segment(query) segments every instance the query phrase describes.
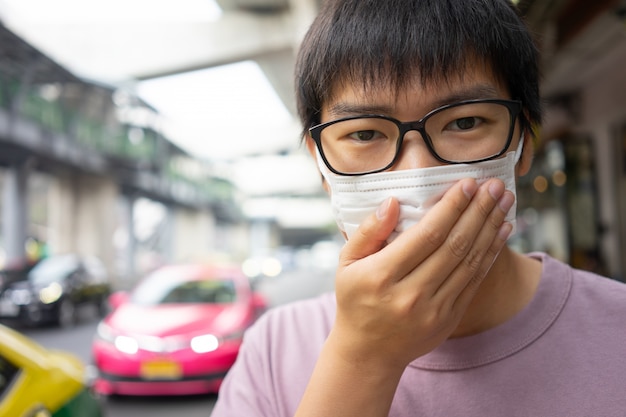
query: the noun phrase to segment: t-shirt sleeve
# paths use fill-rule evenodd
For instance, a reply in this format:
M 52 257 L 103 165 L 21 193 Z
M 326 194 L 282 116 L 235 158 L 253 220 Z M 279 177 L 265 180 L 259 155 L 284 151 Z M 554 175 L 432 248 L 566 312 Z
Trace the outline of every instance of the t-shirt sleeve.
M 263 353 L 267 344 L 267 332 L 265 328 L 269 325 L 267 318 L 263 315 L 246 333 L 236 361 L 227 374 L 219 391 L 217 401 L 210 417 L 275 417 L 271 391 L 272 385 L 269 379 L 269 355 Z

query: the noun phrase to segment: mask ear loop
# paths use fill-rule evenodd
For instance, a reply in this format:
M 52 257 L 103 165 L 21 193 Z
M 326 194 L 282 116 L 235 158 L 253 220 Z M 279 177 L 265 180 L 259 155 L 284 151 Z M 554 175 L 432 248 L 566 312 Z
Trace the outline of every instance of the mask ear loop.
M 325 180 L 331 185 L 331 181 L 332 173 L 325 164 L 318 148 L 316 146 L 316 160 L 318 167 L 319 170 Z

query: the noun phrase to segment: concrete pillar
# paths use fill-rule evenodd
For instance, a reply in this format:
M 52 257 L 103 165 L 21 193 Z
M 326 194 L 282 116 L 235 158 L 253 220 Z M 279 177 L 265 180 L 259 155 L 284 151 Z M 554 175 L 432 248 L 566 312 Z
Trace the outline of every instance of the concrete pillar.
M 236 262 L 244 260 L 250 256 L 250 231 L 247 223 L 243 222 L 239 223 L 225 223 L 217 224 L 215 230 L 215 249 L 217 253 L 222 253 L 227 254 L 230 259 Z
M 119 280 L 120 287 L 129 288 L 133 285 L 137 277 L 136 255 L 137 241 L 134 232 L 135 227 L 134 218 L 134 210 L 136 197 L 131 195 L 125 195 L 119 199 L 119 228 L 118 233 L 124 234 L 118 248 L 119 251 L 118 256 L 121 263 L 121 268 Z
M 215 219 L 212 213 L 207 210 L 191 210 L 183 208 L 176 208 L 171 210 L 172 216 L 172 262 L 199 261 L 210 259 L 215 255 Z
M 103 261 L 110 274 L 114 274 L 115 253 L 113 242 L 113 237 L 117 222 L 117 211 L 118 187 L 111 179 L 83 174 L 69 173 L 56 176 L 52 182 L 49 197 L 50 253 L 61 253 L 72 252 L 87 255 L 95 255 Z
M 74 182 L 75 178 L 73 176 L 64 174 L 55 176 L 50 183 L 49 195 L 48 199 L 49 221 L 49 252 L 53 254 L 63 253 L 75 251 L 76 247 L 74 238 L 76 233 L 77 226 L 74 220 L 77 212 L 77 201 L 78 197 Z
M 24 260 L 26 256 L 25 241 L 27 236 L 28 218 L 28 207 L 27 188 L 29 168 L 26 164 L 17 164 L 8 168 L 5 174 L 4 188 L 3 193 L 2 218 L 3 244 L 6 254 L 6 259 L 7 263 L 15 262 Z
M 175 222 L 176 208 L 168 205 L 166 208 L 166 214 L 162 231 L 163 235 L 161 250 L 162 252 L 161 254 L 163 259 L 167 262 L 172 262 L 175 256 L 175 251 L 176 249 L 174 244 L 175 228 Z
M 261 219 L 256 219 L 250 223 L 250 229 L 249 250 L 250 256 L 264 256 L 269 254 L 270 251 L 276 247 L 276 241 L 274 233 L 274 228 L 275 222 L 271 219 L 267 219 L 259 218 Z

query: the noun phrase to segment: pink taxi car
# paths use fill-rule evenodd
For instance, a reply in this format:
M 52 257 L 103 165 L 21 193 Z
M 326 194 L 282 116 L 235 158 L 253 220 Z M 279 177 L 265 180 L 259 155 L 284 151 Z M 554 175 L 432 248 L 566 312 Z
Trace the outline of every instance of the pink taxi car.
M 262 296 L 253 290 L 248 279 L 238 267 L 193 264 L 162 267 L 145 278 L 129 293 L 119 292 L 110 295 L 112 311 L 100 322 L 92 347 L 93 360 L 98 372 L 94 388 L 101 395 L 187 395 L 217 392 L 224 376 L 236 359 L 244 332 L 266 308 L 267 304 Z

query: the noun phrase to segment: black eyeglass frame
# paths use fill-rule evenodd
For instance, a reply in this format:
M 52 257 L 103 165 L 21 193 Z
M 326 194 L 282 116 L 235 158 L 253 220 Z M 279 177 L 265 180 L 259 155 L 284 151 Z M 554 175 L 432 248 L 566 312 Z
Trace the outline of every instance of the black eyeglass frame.
M 448 164 L 471 164 L 495 159 L 503 155 L 507 150 L 511 144 L 515 127 L 515 123 L 522 110 L 522 102 L 518 100 L 494 99 L 476 99 L 472 100 L 466 100 L 442 106 L 432 110 L 423 117 L 416 121 L 402 122 L 394 118 L 385 115 L 371 114 L 352 116 L 331 121 L 319 124 L 310 128 L 309 133 L 311 137 L 314 141 L 318 149 L 323 161 L 330 171 L 336 174 L 344 176 L 356 176 L 380 172 L 387 170 L 397 162 L 405 135 L 409 131 L 415 130 L 419 132 L 429 151 L 438 161 Z M 481 159 L 466 161 L 450 161 L 443 158 L 438 155 L 435 150 L 431 140 L 425 129 L 425 122 L 432 116 L 447 109 L 467 104 L 479 104 L 481 103 L 493 103 L 503 105 L 509 110 L 510 120 L 510 126 L 507 140 L 502 150 L 496 154 Z M 399 135 L 396 141 L 396 149 L 394 157 L 390 163 L 382 168 L 370 171 L 355 173 L 346 173 L 338 171 L 331 166 L 324 153 L 323 147 L 321 143 L 321 133 L 323 129 L 329 126 L 340 122 L 364 118 L 371 118 L 384 119 L 393 123 L 398 127 Z

